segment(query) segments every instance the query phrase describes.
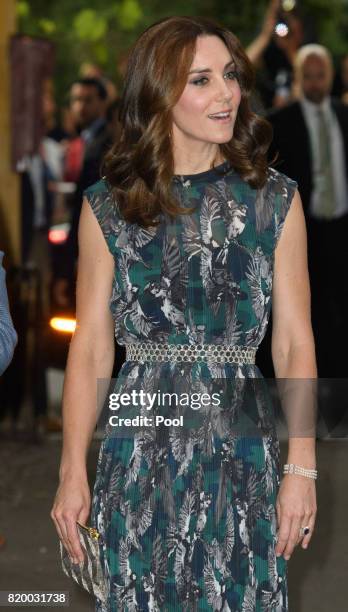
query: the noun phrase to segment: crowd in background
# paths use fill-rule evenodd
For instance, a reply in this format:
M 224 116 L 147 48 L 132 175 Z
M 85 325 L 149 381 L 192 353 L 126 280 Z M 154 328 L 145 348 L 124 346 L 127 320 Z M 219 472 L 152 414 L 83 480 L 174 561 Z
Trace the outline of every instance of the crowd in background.
M 347 361 L 343 355 L 348 338 L 348 285 L 346 277 L 348 218 L 348 52 L 343 58 L 335 58 L 335 67 L 329 50 L 317 43 L 296 10 L 289 12 L 282 22 L 279 16 L 279 1 L 271 0 L 259 34 L 246 50 L 256 70 L 256 87 L 252 102 L 254 109 L 267 117 L 274 128 L 274 138 L 270 153 L 272 165 L 298 182 L 307 224 L 309 266 L 312 296 L 312 318 L 316 344 L 319 377 L 347 377 Z M 46 129 L 38 154 L 25 158 L 18 169 L 21 181 L 21 264 L 37 266 L 41 274 L 45 316 L 53 315 L 55 311 L 73 310 L 78 249 L 77 232 L 83 190 L 100 178 L 100 163 L 105 152 L 119 136 L 120 130 L 117 113 L 119 96 L 117 88 L 96 65 L 84 64 L 77 79 L 70 85 L 66 105 L 57 109 L 53 83 L 49 80 L 45 85 L 42 103 Z M 268 376 L 270 366 L 265 356 L 264 375 Z M 120 363 L 125 357 L 119 346 L 117 354 Z M 0 319 L 0 348 L 3 325 Z

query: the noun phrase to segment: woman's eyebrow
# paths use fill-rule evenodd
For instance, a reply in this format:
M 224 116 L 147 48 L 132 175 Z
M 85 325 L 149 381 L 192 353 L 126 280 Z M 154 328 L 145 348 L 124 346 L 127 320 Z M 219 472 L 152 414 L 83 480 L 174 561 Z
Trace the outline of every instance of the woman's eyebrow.
M 207 72 L 211 72 L 211 69 L 209 68 L 198 68 L 196 69 L 190 70 L 188 74 L 195 73 Z M 235 65 L 235 64 L 234 60 L 230 60 L 224 67 L 225 70 L 228 66 Z

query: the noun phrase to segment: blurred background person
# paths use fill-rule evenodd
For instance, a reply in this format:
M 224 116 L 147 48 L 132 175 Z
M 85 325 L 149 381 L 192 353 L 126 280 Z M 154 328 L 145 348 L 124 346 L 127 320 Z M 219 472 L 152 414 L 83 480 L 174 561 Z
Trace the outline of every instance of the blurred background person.
M 4 252 L 0 250 L 0 375 L 2 375 L 12 360 L 14 350 L 18 340 L 17 333 L 14 327 L 10 311 L 6 283 L 6 272 L 2 265 Z
M 49 290 L 51 279 L 51 256 L 48 239 L 48 234 L 54 208 L 54 193 L 51 188 L 52 182 L 61 180 L 63 171 L 64 153 L 64 139 L 67 135 L 63 129 L 56 123 L 56 114 L 57 110 L 54 95 L 53 82 L 49 79 L 44 83 L 42 101 L 42 109 L 44 124 L 44 136 L 41 141 L 39 151 L 35 154 L 24 156 L 17 168 L 21 175 L 22 221 L 21 225 L 22 245 L 22 261 L 24 265 L 34 266 L 40 271 L 42 287 L 42 300 L 44 308 L 44 314 L 48 315 Z
M 94 63 L 84 62 L 80 68 L 80 77 L 85 78 L 95 78 L 102 82 L 107 91 L 107 103 L 108 107 L 118 96 L 117 86 L 105 75 L 101 67 Z
M 317 351 L 318 371 L 319 377 L 348 377 L 348 362 L 346 356 L 346 347 L 348 340 L 348 283 L 347 279 L 348 237 L 348 108 L 340 101 L 330 96 L 334 73 L 331 53 L 321 45 L 312 44 L 301 47 L 295 59 L 295 89 L 298 99 L 285 108 L 271 111 L 267 117 L 273 125 L 274 137 L 270 155 L 279 154 L 276 167 L 298 182 L 307 223 L 309 268 L 312 296 L 312 319 Z
M 56 121 L 57 110 L 52 79 L 47 79 L 43 85 L 41 107 L 44 126 L 44 134 L 37 153 L 25 155 L 17 165 L 17 169 L 20 174 L 21 194 L 21 261 L 22 267 L 10 276 L 14 289 L 14 309 L 13 314 L 16 326 L 20 333 L 17 350 L 10 368 L 6 374 L 6 380 L 3 387 L 3 405 L 10 411 L 14 429 L 18 422 L 20 413 L 27 392 L 32 401 L 34 421 L 34 435 L 41 436 L 47 427 L 56 427 L 55 419 L 48 415 L 48 397 L 46 372 L 47 364 L 45 346 L 45 330 L 49 315 L 52 277 L 52 251 L 48 237 L 55 206 L 55 192 L 52 185 L 62 177 L 64 154 L 64 138 L 66 134 Z M 32 341 L 28 342 L 27 331 L 30 326 L 36 327 Z M 29 299 L 23 299 L 23 295 L 27 295 Z M 18 370 L 23 374 L 18 378 Z
M 65 165 L 65 180 L 76 182 L 76 190 L 73 196 L 73 203 L 71 227 L 67 241 L 59 252 L 56 263 L 55 290 L 53 297 L 53 306 L 63 307 L 68 311 L 74 311 L 75 305 L 75 269 L 78 253 L 77 231 L 82 201 L 82 193 L 85 188 L 100 179 L 100 167 L 105 151 L 120 138 L 121 126 L 118 113 L 119 107 L 119 99 L 117 98 L 107 106 L 96 104 L 93 113 L 88 114 L 88 120 L 102 109 L 106 112 L 102 116 L 103 120 L 96 132 L 85 142 L 86 131 L 88 127 L 81 130 L 82 125 L 98 126 L 98 119 L 91 124 L 87 122 L 87 117 L 80 117 L 80 106 L 71 105 L 79 135 L 73 139 L 67 149 L 68 153 Z M 114 365 L 113 376 L 116 376 L 125 358 L 125 347 L 119 345 L 115 339 L 115 352 L 117 359 Z M 98 90 L 93 79 L 92 83 L 94 99 Z M 91 92 L 91 81 L 90 78 L 87 82 L 87 90 Z M 82 90 L 86 91 L 86 78 L 82 84 Z M 77 95 L 84 95 L 79 87 Z
M 112 143 L 106 117 L 107 103 L 107 91 L 104 85 L 100 80 L 93 77 L 84 77 L 74 81 L 70 90 L 70 105 L 71 113 L 78 135 L 70 140 L 66 153 L 64 173 L 64 180 L 74 182 L 76 187 L 72 202 L 71 225 L 67 240 L 62 250 L 57 253 L 54 262 L 54 273 L 53 298 L 56 304 L 64 306 L 70 303 L 73 298 L 75 275 L 75 265 L 77 257 L 77 232 L 82 200 L 82 191 L 100 178 L 99 169 L 103 155 Z
M 55 88 L 52 78 L 45 80 L 43 91 L 43 99 L 42 103 L 45 128 L 45 138 L 54 140 L 56 142 L 60 142 L 66 138 L 67 138 L 68 134 L 60 123 L 58 116 L 58 110 L 55 97 Z

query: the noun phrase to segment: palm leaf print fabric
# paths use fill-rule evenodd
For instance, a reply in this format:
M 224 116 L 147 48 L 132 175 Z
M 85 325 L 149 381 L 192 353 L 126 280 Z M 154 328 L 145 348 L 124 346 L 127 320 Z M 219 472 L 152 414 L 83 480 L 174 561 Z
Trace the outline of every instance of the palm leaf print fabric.
M 257 365 L 210 362 L 153 362 L 145 361 L 124 361 L 115 384 L 115 390 L 120 393 L 139 387 L 150 393 L 163 388 L 182 391 L 223 389 L 228 400 L 219 418 L 203 420 L 199 427 L 149 427 L 124 437 L 115 437 L 108 423 L 100 447 L 92 501 L 91 522 L 104 535 L 100 551 L 109 590 L 108 603 L 96 600 L 96 612 L 185 612 L 201 611 L 248 612 L 288 612 L 287 561 L 275 555 L 277 521 L 275 505 L 280 481 L 280 454 L 275 425 L 259 384 L 263 377 Z M 226 161 L 216 168 L 198 174 L 173 177 L 173 188 L 182 206 L 196 207 L 192 215 L 179 215 L 173 222 L 162 212 L 159 226 L 145 229 L 123 220 L 105 179 L 100 180 L 84 192 L 100 226 L 115 263 L 110 309 L 115 323 L 115 334 L 119 344 L 154 342 L 158 343 L 242 345 L 257 348 L 265 334 L 271 309 L 274 254 L 297 184 L 271 167 L 263 189 L 252 189 Z M 236 422 L 247 389 L 254 391 L 247 405 L 262 435 L 256 436 L 239 435 L 229 424 Z

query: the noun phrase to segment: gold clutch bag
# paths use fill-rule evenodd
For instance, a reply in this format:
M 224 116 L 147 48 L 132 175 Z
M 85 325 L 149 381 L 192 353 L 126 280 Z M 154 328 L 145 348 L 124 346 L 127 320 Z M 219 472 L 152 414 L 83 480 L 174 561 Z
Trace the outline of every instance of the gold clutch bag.
M 77 528 L 82 549 L 83 549 L 85 558 L 82 562 L 75 564 L 71 560 L 70 556 L 60 540 L 60 552 L 63 572 L 75 581 L 83 588 L 96 597 L 105 603 L 107 599 L 108 590 L 101 562 L 100 551 L 100 546 L 103 542 L 102 536 L 96 528 L 90 527 L 82 524 L 77 521 Z

